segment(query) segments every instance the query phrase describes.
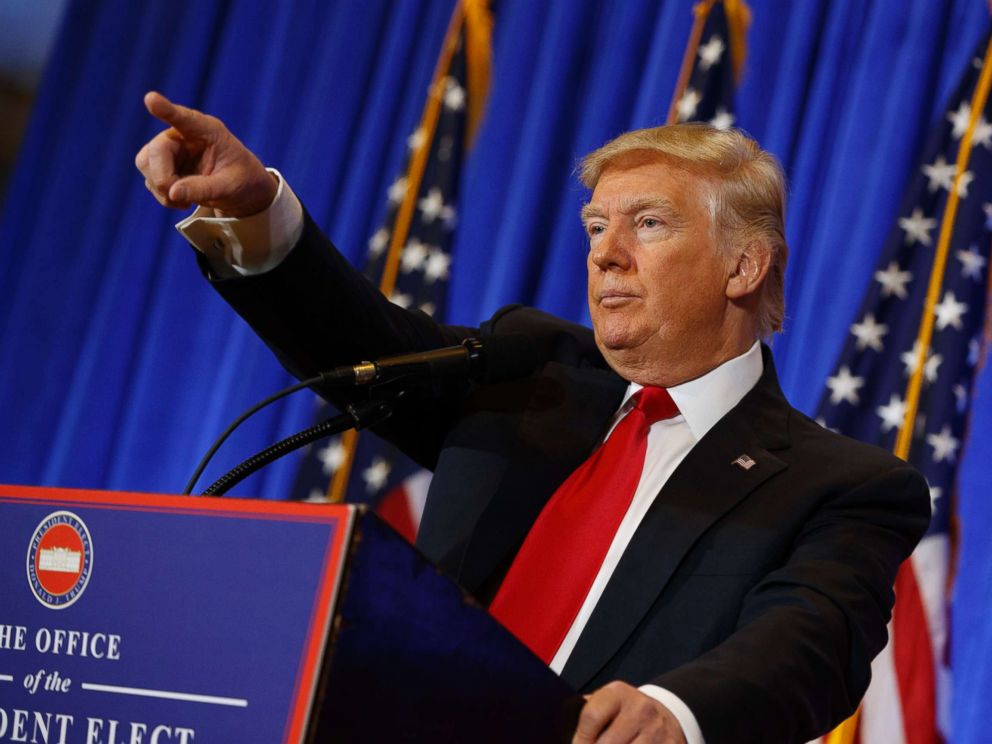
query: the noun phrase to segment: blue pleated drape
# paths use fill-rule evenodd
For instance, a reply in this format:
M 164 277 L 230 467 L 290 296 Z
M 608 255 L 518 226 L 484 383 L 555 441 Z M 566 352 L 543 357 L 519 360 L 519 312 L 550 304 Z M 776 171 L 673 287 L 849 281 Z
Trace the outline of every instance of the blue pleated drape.
M 278 167 L 348 257 L 359 264 L 367 241 L 385 212 L 385 192 L 404 160 L 407 136 L 417 122 L 454 0 L 296 0 L 279 4 L 251 0 L 73 0 L 62 24 L 0 222 L 0 420 L 4 428 L 0 482 L 177 492 L 208 443 L 239 411 L 289 381 L 267 350 L 208 288 L 172 224 L 182 216 L 161 209 L 145 191 L 132 163 L 137 148 L 160 128 L 141 106 L 142 93 L 152 88 L 220 116 L 266 163 Z M 783 386 L 797 406 L 813 411 L 892 223 L 921 144 L 989 21 L 985 0 L 754 0 L 746 72 L 738 94 L 738 122 L 781 159 L 790 179 L 787 331 L 774 344 Z M 576 214 L 586 195 L 573 175 L 580 156 L 626 128 L 659 124 L 665 118 L 692 19 L 691 0 L 499 0 L 495 12 L 493 79 L 487 113 L 464 172 L 448 319 L 472 325 L 506 302 L 527 302 L 576 320 L 586 320 L 583 240 Z M 992 512 L 985 503 L 990 484 L 989 374 L 979 381 L 971 447 L 961 473 L 962 565 L 955 610 L 955 635 L 992 642 L 988 619 L 992 567 L 985 535 L 992 527 Z M 980 741 L 989 721 L 976 695 L 992 678 L 988 656 L 955 646 L 955 741 Z M 207 480 L 249 453 L 310 422 L 313 400 L 305 394 L 260 414 L 223 451 Z M 279 498 L 291 485 L 296 461 L 291 458 L 248 480 L 237 492 Z

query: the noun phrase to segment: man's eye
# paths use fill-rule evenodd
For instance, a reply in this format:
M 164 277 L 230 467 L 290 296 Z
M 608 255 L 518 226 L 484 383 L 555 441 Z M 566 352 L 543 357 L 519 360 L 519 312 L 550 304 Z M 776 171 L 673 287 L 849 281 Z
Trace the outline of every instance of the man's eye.
M 662 225 L 662 222 L 655 218 L 647 217 L 642 220 L 642 226 L 651 229 L 663 226 Z
M 591 224 L 587 226 L 587 232 L 590 237 L 597 236 L 601 234 L 605 231 L 605 227 L 603 225 L 595 224 Z

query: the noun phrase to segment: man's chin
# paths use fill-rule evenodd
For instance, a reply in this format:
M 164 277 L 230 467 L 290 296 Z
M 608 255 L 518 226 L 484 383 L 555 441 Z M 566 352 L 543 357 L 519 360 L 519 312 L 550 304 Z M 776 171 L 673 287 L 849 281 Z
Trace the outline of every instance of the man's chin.
M 597 343 L 609 349 L 618 350 L 637 345 L 637 336 L 635 324 L 630 315 L 622 312 L 600 312 L 592 313 L 592 325 Z
M 621 339 L 601 339 L 598 344 L 602 350 L 617 353 L 621 353 L 633 347 L 627 340 Z
M 628 327 L 616 328 L 595 329 L 595 335 L 596 343 L 604 354 L 610 352 L 616 354 L 622 354 L 627 351 L 635 349 L 640 345 L 639 341 L 631 334 Z

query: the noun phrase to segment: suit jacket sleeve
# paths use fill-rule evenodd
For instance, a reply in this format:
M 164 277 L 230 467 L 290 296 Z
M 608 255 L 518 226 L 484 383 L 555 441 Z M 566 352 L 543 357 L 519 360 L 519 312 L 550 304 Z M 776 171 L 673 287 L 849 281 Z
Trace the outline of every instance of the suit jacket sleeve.
M 908 556 L 929 522 L 929 499 L 925 481 L 914 469 L 889 458 L 892 465 L 874 478 L 833 494 L 805 525 L 784 565 L 764 576 L 746 596 L 734 634 L 698 658 L 655 679 L 654 683 L 673 691 L 693 710 L 708 742 L 804 742 L 822 734 L 854 712 L 870 681 L 870 662 L 887 642 L 886 626 L 894 600 L 891 588 L 901 562 Z
M 303 233 L 297 245 L 277 267 L 263 274 L 231 279 L 214 278 L 205 257 L 197 253 L 201 269 L 215 288 L 264 341 L 293 375 L 303 380 L 329 368 L 401 353 L 453 346 L 479 332 L 475 329 L 441 325 L 422 312 L 405 310 L 389 302 L 377 289 L 348 263 L 305 212 Z M 419 464 L 432 469 L 436 462 L 443 437 L 455 414 L 464 389 L 455 381 L 414 390 L 398 403 L 393 417 L 374 431 L 397 444 Z M 321 388 L 316 391 L 339 407 L 360 396 L 368 395 L 367 389 Z

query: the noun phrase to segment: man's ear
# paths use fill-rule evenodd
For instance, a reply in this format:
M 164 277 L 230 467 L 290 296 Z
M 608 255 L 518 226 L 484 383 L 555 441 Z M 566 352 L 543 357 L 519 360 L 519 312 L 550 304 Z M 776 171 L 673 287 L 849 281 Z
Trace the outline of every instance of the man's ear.
M 763 244 L 756 242 L 750 242 L 743 247 L 736 262 L 732 264 L 726 291 L 728 298 L 735 300 L 741 299 L 757 291 L 761 286 L 770 268 L 771 262 L 771 251 Z

